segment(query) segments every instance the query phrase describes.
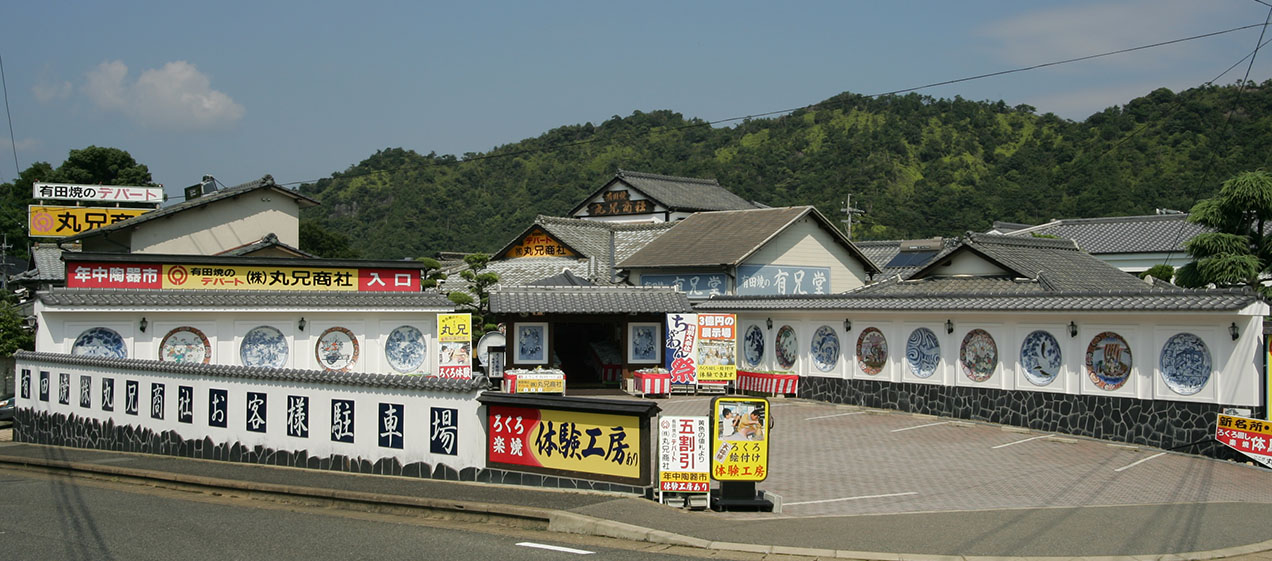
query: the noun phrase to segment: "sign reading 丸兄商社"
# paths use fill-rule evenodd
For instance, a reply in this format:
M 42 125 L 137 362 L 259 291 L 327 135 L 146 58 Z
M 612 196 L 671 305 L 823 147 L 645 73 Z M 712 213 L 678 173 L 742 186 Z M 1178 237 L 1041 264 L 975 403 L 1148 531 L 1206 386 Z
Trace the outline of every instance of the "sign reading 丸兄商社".
M 704 416 L 684 417 L 664 416 L 659 418 L 659 490 L 665 492 L 709 493 L 710 489 L 710 470 L 708 418 Z
M 85 185 L 35 182 L 33 186 L 33 199 L 67 200 L 109 202 L 125 202 L 159 204 L 163 202 L 163 187 L 100 185 Z
M 768 399 L 731 396 L 722 396 L 712 400 L 712 438 L 711 442 L 712 462 L 711 474 L 714 479 L 721 481 L 763 481 L 768 475 L 768 438 L 771 421 L 768 416 L 770 409 Z
M 472 378 L 471 351 L 472 340 L 471 329 L 471 314 L 467 313 L 457 314 L 438 314 L 438 325 L 439 355 L 438 369 L 439 376 L 444 378 L 467 379 Z
M 1215 439 L 1227 446 L 1236 450 L 1268 467 L 1272 467 L 1272 422 L 1257 419 L 1217 414 Z
M 28 236 L 33 237 L 65 237 L 83 233 L 151 212 L 151 209 L 50 206 L 29 205 Z
M 68 288 L 122 288 L 145 289 L 221 290 L 343 291 L 356 292 L 419 292 L 421 288 L 420 270 L 312 267 L 214 266 L 175 264 L 72 262 L 67 264 L 66 279 Z

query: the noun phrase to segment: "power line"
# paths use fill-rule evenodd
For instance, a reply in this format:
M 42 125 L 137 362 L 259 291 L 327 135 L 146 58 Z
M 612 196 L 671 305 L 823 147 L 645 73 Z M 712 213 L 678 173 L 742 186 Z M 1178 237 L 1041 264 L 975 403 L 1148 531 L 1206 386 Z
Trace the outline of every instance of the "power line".
M 1265 28 L 1270 24 L 1266 23 L 1246 25 L 1219 31 L 1090 55 L 982 74 L 871 94 L 864 94 L 860 97 L 873 98 L 908 93 L 930 88 L 1001 76 L 1122 54 L 1212 37 L 1259 27 Z M 798 107 L 693 123 L 665 128 L 669 132 L 784 114 L 809 109 L 828 109 L 848 101 L 832 102 L 821 102 Z M 431 165 L 448 165 L 499 158 L 512 157 L 533 153 L 552 151 L 599 142 L 601 138 L 593 136 L 592 138 L 537 148 L 529 148 L 507 152 L 492 153 L 448 162 L 435 162 Z M 351 178 L 395 171 L 402 167 L 384 170 L 376 170 L 358 174 L 341 175 L 340 178 Z M 278 183 L 283 186 L 314 183 L 328 178 Z

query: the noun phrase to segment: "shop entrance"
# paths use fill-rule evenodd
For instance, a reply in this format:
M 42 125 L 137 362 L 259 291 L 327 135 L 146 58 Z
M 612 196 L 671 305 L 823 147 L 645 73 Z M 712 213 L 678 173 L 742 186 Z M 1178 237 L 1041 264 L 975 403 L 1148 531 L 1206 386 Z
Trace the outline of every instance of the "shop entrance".
M 553 338 L 553 353 L 560 362 L 560 367 L 565 374 L 567 386 L 573 389 L 580 388 L 610 386 L 618 384 L 614 374 L 616 368 L 620 374 L 623 362 L 616 326 L 612 324 L 595 322 L 554 322 L 553 327 L 556 334 Z

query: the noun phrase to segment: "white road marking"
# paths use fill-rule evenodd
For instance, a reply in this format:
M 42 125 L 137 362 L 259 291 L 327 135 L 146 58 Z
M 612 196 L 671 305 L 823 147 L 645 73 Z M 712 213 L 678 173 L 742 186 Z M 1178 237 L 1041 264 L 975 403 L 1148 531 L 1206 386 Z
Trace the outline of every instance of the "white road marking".
M 553 545 L 542 544 L 531 542 L 521 542 L 516 544 L 519 546 L 557 551 L 561 552 L 579 554 L 592 554 L 596 552 Z
M 1046 435 L 1038 436 L 1003 444 L 991 447 L 991 449 L 998 449 L 1017 444 L 1031 441 L 1041 439 L 1049 438 L 1053 435 Z
M 851 415 L 864 414 L 866 411 L 855 411 L 853 412 L 843 413 L 826 415 L 807 418 L 804 420 L 807 421 L 828 418 L 846 416 Z
M 788 506 L 825 503 L 880 498 L 916 495 L 918 492 L 904 492 L 898 493 L 850 497 L 831 499 L 807 501 L 795 502 L 784 502 L 782 506 Z
M 1162 452 L 1157 454 L 1144 458 L 1128 465 L 1114 470 L 1116 472 L 1120 472 L 1135 466 L 1139 464 L 1150 460 L 1166 454 L 1166 452 Z
M 948 424 L 951 421 L 944 421 L 940 422 L 932 423 L 927 424 L 897 429 L 893 430 L 889 432 L 898 432 L 928 427 Z

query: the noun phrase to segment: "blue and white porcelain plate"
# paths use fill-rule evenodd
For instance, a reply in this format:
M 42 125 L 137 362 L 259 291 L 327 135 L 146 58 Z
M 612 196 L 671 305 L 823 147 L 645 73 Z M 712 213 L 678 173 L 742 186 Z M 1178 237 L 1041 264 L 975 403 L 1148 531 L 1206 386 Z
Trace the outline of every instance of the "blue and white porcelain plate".
M 1024 371 L 1025 376 L 1033 385 L 1042 386 L 1048 385 L 1057 377 L 1062 361 L 1062 352 L 1059 344 L 1055 337 L 1045 330 L 1035 330 L 1027 335 L 1023 340 L 1020 351 L 1020 358 Z
M 423 335 L 417 328 L 407 325 L 403 325 L 393 330 L 386 341 L 385 346 L 385 352 L 390 366 L 396 371 L 402 373 L 417 373 L 424 364 L 427 348 Z
M 929 378 L 935 371 L 940 359 L 940 348 L 939 341 L 934 332 L 927 328 L 920 327 L 912 331 L 907 341 L 906 348 L 906 361 L 913 375 L 919 378 Z
M 284 336 L 278 329 L 270 326 L 260 326 L 249 331 L 240 344 L 240 357 L 243 365 L 253 367 L 281 368 L 286 365 L 289 352 L 288 345 Z
M 127 358 L 127 350 L 123 339 L 118 333 L 111 329 L 103 327 L 93 327 L 80 334 L 73 345 L 71 355 L 116 358 Z
M 775 342 L 775 354 L 778 366 L 783 369 L 789 369 L 793 367 L 798 356 L 798 345 L 796 333 L 791 325 L 783 325 L 779 330 Z
M 828 326 L 821 326 L 815 331 L 810 349 L 813 362 L 817 369 L 824 372 L 828 372 L 834 369 L 838 361 L 840 353 L 840 343 L 836 331 Z
M 758 325 L 751 325 L 748 328 L 744 337 L 743 346 L 743 350 L 744 358 L 750 367 L 758 367 L 763 359 L 764 353 L 764 339 L 763 332 Z
M 1208 348 L 1200 337 L 1190 333 L 1180 333 L 1169 338 L 1162 348 L 1159 363 L 1164 382 L 1173 391 L 1181 395 L 1192 395 L 1201 391 L 1208 381 L 1212 371 L 1212 361 Z

